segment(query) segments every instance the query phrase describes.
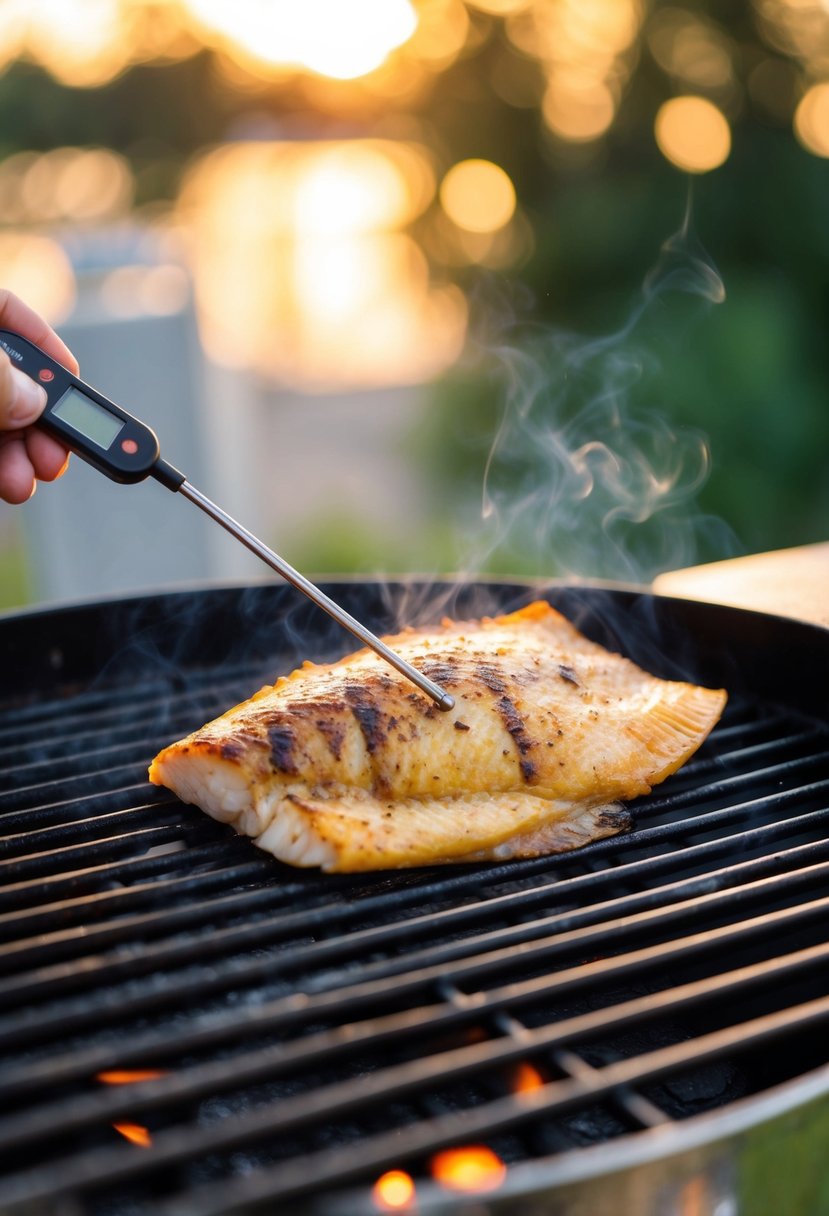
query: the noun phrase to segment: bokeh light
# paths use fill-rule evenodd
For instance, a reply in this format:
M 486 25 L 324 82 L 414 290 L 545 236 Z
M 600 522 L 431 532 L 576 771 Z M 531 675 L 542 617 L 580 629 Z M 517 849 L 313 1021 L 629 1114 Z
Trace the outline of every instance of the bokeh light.
M 686 10 L 668 5 L 663 8 L 656 9 L 649 25 L 647 41 L 650 51 L 661 68 L 676 80 L 688 87 L 704 90 L 730 90 L 734 84 L 734 47 L 724 31 L 712 20 Z
M 455 164 L 444 177 L 440 189 L 440 198 L 444 211 L 457 226 L 473 233 L 488 233 L 495 232 L 509 222 L 515 212 L 516 198 L 514 186 L 509 176 L 500 166 L 484 159 L 470 159 Z
M 822 157 L 829 157 L 829 82 L 822 82 L 811 87 L 805 94 L 798 105 L 794 119 L 794 130 L 801 143 L 809 152 Z
M 132 173 L 126 158 L 110 149 L 59 147 L 45 153 L 22 152 L 8 158 L 0 164 L 0 213 L 6 222 L 38 224 L 51 221 L 96 222 L 125 215 L 132 204 L 134 185 Z
M 536 0 L 532 6 L 507 18 L 507 33 L 514 45 L 525 54 L 538 59 L 545 75 L 545 93 L 541 112 L 548 128 L 558 141 L 586 147 L 597 142 L 609 129 L 615 116 L 620 96 L 634 66 L 636 40 L 644 15 L 642 0 L 584 0 L 580 3 L 557 4 L 554 0 Z
M 731 145 L 730 127 L 726 118 L 716 106 L 705 98 L 694 96 L 684 96 L 672 99 L 661 106 L 655 120 L 655 134 L 658 146 L 666 158 L 679 168 L 691 173 L 703 173 L 719 167 L 728 157 Z
M 53 325 L 61 323 L 71 312 L 76 296 L 75 275 L 69 260 L 59 243 L 50 237 L 25 231 L 6 230 L 0 233 L 0 262 L 3 286 L 24 299 Z
M 587 76 L 577 77 L 560 75 L 551 80 L 545 92 L 542 104 L 542 112 L 549 129 L 562 139 L 576 143 L 593 141 L 605 133 L 611 125 L 615 116 L 615 103 L 611 91 L 603 81 Z

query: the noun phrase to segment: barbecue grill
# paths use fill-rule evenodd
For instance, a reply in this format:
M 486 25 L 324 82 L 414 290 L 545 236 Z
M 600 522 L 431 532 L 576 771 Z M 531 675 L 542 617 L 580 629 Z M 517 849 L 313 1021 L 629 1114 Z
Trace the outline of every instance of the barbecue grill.
M 724 719 L 685 769 L 633 805 L 634 831 L 559 857 L 346 876 L 289 869 L 145 778 L 154 753 L 305 658 L 328 659 L 350 647 L 331 622 L 286 586 L 264 585 L 201 589 L 14 615 L 0 621 L 0 1211 L 83 1216 L 281 1212 L 354 1216 L 381 1211 L 582 1216 L 606 1213 L 810 1216 L 829 1207 L 825 1138 L 829 1111 L 829 631 L 781 618 L 608 587 L 547 587 L 542 592 L 588 635 L 666 678 L 691 678 L 730 689 Z M 377 632 L 414 621 L 516 608 L 540 592 L 517 582 L 450 586 L 345 582 L 327 590 Z M 439 1153 L 484 1148 L 497 1170 L 436 1177 Z M 375 1186 L 391 1170 L 412 1181 L 414 1199 Z

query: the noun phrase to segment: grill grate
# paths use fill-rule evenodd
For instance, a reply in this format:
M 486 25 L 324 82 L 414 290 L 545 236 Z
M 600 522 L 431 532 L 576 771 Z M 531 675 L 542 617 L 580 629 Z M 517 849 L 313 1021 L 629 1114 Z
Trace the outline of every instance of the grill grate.
M 370 1188 L 380 1171 L 399 1166 L 425 1182 L 432 1153 L 447 1145 L 485 1142 L 512 1166 L 681 1122 L 824 1065 L 829 1003 L 829 729 L 817 719 L 765 696 L 734 695 L 721 724 L 695 759 L 651 797 L 635 803 L 635 832 L 559 858 L 377 875 L 323 876 L 283 868 L 227 829 L 146 783 L 146 763 L 160 747 L 242 698 L 274 671 L 256 662 L 86 687 L 0 707 L 0 1185 L 5 1211 L 65 1211 L 100 1216 L 145 1212 L 210 1213 L 253 1211 L 290 1198 L 291 1210 L 326 1211 L 348 1187 L 350 1211 L 372 1211 Z M 145 1079 L 114 1086 L 100 1079 L 114 1070 L 141 1070 Z M 144 1128 L 151 1147 L 126 1143 L 115 1125 Z M 522 1065 L 536 1079 L 529 1092 L 516 1085 Z

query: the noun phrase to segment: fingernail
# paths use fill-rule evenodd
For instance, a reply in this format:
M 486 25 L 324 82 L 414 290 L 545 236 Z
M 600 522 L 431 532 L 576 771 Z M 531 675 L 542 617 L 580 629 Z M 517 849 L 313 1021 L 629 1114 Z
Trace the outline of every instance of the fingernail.
M 11 368 L 11 374 L 14 396 L 8 415 L 9 422 L 17 426 L 25 426 L 35 421 L 42 411 L 46 404 L 47 396 L 45 389 L 34 381 L 27 375 L 16 368 Z

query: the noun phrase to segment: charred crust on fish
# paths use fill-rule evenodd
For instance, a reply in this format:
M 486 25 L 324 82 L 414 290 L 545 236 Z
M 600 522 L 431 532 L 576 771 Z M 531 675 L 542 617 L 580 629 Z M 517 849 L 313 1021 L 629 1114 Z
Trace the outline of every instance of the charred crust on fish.
M 346 735 L 345 725 L 340 721 L 322 718 L 317 718 L 314 723 L 324 739 L 330 753 L 336 760 L 340 759 Z
M 270 726 L 267 731 L 271 757 L 274 768 L 288 775 L 297 775 L 299 771 L 296 760 L 297 739 L 292 727 L 283 723 Z
M 615 832 L 623 832 L 631 829 L 633 821 L 630 811 L 624 806 L 620 804 L 613 804 L 602 807 L 597 815 L 596 821 L 601 827 L 611 829 Z
M 525 781 L 530 782 L 536 774 L 537 770 L 534 762 L 527 758 L 529 753 L 537 746 L 537 741 L 527 733 L 526 722 L 512 699 L 508 695 L 503 695 L 496 701 L 496 706 L 506 729 L 516 744 L 520 758 L 520 770 Z
M 219 746 L 219 754 L 223 760 L 234 761 L 242 759 L 246 750 L 241 741 L 237 739 L 231 739 L 227 740 L 223 740 Z
M 456 683 L 458 678 L 458 663 L 450 660 L 429 657 L 424 659 L 420 665 L 422 673 L 438 684 L 447 686 Z
M 356 684 L 346 684 L 344 691 L 347 703 L 358 724 L 363 735 L 368 752 L 373 755 L 387 738 L 387 726 L 383 721 L 382 713 L 373 702 L 366 689 Z
M 496 666 L 490 663 L 479 661 L 475 667 L 475 673 L 484 685 L 492 692 L 500 694 L 506 694 L 507 688 L 503 675 Z

